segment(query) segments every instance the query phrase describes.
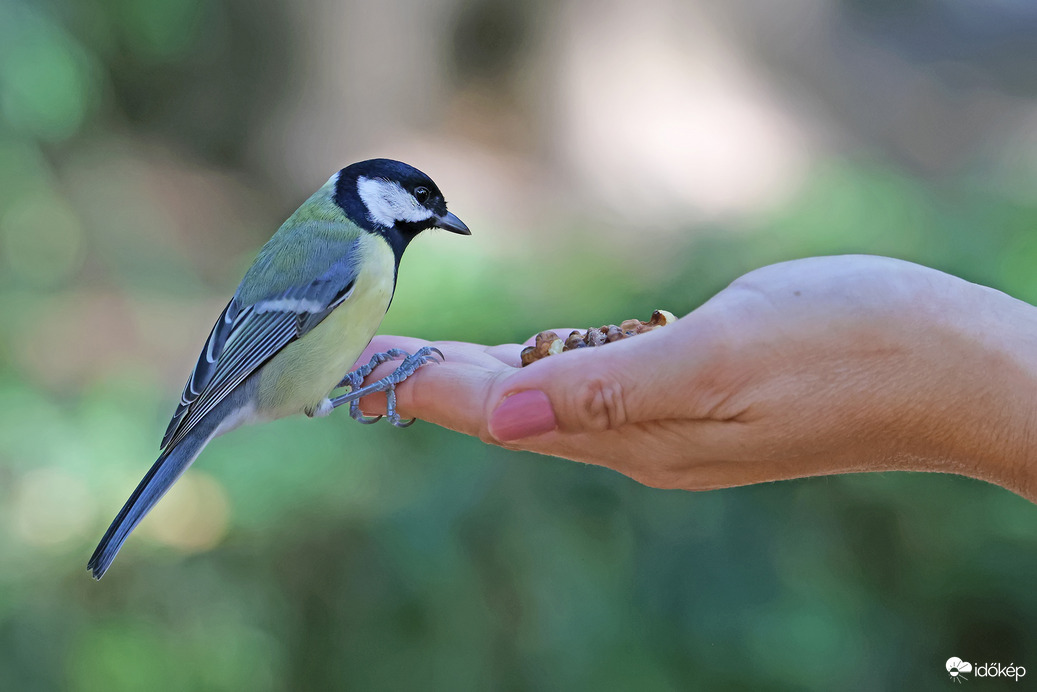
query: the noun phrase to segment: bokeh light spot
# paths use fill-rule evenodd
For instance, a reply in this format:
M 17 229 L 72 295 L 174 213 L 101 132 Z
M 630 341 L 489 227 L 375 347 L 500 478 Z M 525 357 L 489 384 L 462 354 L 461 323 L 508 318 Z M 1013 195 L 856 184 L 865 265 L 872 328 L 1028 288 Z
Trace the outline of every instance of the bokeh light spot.
M 26 543 L 38 546 L 48 546 L 58 544 L 83 534 L 88 526 L 92 526 L 92 517 L 95 507 L 86 484 L 80 477 L 55 468 L 44 468 L 31 471 L 22 477 L 17 485 L 12 507 L 13 525 L 16 535 Z
M 0 50 L 0 110 L 7 121 L 17 129 L 47 140 L 62 140 L 75 133 L 85 118 L 90 101 L 91 79 L 88 59 L 70 37 L 56 27 L 27 12 L 19 14 L 4 12 L 0 17 L 0 21 L 16 28 L 16 32 L 4 32 L 8 39 Z
M 192 470 L 179 480 L 172 490 L 162 500 L 140 527 L 141 532 L 161 542 L 187 552 L 201 552 L 212 548 L 220 542 L 227 532 L 229 513 L 229 504 L 225 490 L 219 482 L 206 473 Z

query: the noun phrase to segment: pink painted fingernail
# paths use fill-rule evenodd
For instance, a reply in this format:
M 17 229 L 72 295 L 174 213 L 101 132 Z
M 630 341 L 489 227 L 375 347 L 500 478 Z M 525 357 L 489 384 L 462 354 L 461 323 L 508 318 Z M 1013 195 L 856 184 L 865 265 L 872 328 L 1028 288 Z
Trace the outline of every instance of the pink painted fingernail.
M 527 390 L 508 397 L 492 412 L 489 423 L 489 433 L 498 440 L 505 442 L 533 436 L 552 431 L 558 426 L 550 401 L 544 392 L 537 390 Z

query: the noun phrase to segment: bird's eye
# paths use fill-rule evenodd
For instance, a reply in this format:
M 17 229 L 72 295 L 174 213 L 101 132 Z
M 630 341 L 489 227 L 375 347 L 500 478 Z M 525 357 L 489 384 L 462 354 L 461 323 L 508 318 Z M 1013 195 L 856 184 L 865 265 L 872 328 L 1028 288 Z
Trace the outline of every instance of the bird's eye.
M 414 197 L 420 204 L 424 204 L 428 200 L 430 196 L 430 192 L 428 188 L 424 187 L 417 187 L 414 191 Z

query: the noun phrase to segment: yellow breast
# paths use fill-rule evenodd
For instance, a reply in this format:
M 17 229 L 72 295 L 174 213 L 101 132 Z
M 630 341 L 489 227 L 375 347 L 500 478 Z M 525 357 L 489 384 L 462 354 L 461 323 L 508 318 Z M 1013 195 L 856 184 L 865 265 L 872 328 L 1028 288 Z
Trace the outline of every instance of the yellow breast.
M 260 404 L 265 414 L 277 418 L 302 412 L 311 413 L 342 379 L 366 347 L 378 329 L 390 302 L 394 286 L 395 262 L 392 250 L 384 240 L 372 234 L 363 236 L 359 248 L 361 269 L 349 298 L 309 332 L 283 349 L 262 368 L 259 384 Z

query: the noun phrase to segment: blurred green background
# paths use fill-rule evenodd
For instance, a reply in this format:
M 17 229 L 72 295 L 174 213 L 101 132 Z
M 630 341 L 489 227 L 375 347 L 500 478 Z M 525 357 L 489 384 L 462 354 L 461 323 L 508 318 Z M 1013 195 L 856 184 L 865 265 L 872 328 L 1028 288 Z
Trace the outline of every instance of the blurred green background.
M 519 341 L 548 326 L 613 322 L 661 307 L 685 314 L 743 272 L 777 260 L 861 251 L 914 260 L 1037 302 L 1037 6 L 1025 0 L 710 2 L 703 0 L 340 2 L 269 0 L 0 0 L 0 690 L 435 690 L 933 689 L 947 685 L 946 658 L 1037 667 L 1037 508 L 1003 489 L 953 476 L 898 474 L 820 478 L 705 493 L 651 490 L 608 470 L 499 450 L 424 423 L 406 431 L 354 425 L 347 417 L 289 420 L 237 432 L 214 443 L 130 540 L 103 583 L 83 569 L 97 539 L 151 462 L 197 350 L 257 248 L 305 197 L 345 164 L 375 155 L 402 159 L 432 174 L 474 236 L 425 235 L 409 251 L 384 332 L 495 343 Z

